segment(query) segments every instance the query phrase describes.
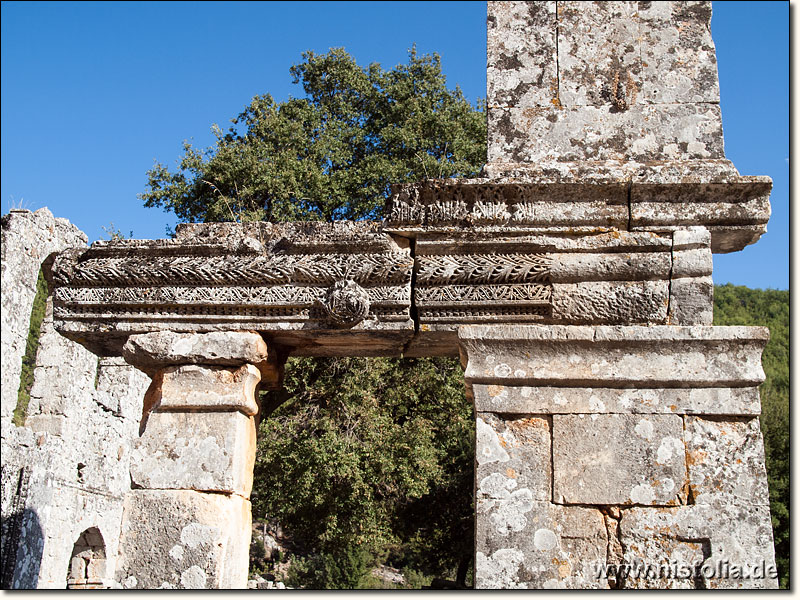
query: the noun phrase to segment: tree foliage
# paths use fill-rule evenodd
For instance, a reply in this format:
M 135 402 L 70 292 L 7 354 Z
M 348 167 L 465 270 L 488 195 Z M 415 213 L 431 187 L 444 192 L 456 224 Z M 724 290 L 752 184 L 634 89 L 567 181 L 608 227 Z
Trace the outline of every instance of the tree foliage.
M 472 464 L 474 457 L 474 419 L 471 405 L 466 400 L 461 370 L 455 359 L 385 359 L 339 358 L 335 359 L 290 359 L 283 392 L 270 392 L 286 401 L 261 423 L 252 502 L 255 514 L 271 516 L 304 542 L 307 553 L 330 557 L 327 563 L 332 576 L 363 562 L 352 562 L 365 551 L 398 567 L 408 566 L 432 574 L 450 573 L 472 554 Z M 338 587 L 339 579 L 321 582 L 318 568 L 316 578 L 307 582 L 311 586 Z M 266 398 L 265 405 L 276 404 L 273 398 Z M 352 583 L 353 573 L 343 580 Z
M 148 207 L 161 206 L 185 221 L 265 220 L 272 221 L 377 218 L 391 184 L 436 177 L 469 176 L 479 172 L 486 158 L 486 126 L 484 112 L 472 106 L 458 89 L 448 90 L 437 54 L 420 56 L 412 48 L 408 63 L 386 71 L 377 64 L 361 67 L 342 49 L 333 49 L 326 54 L 304 53 L 303 62 L 291 68 L 294 83 L 301 84 L 306 96 L 277 103 L 269 94 L 255 97 L 225 133 L 216 125 L 212 128 L 216 141 L 212 147 L 201 151 L 184 141 L 184 153 L 175 173 L 159 162 L 148 173 L 147 189 L 140 197 Z
M 764 441 L 775 549 L 781 587 L 787 588 L 789 584 L 789 448 L 789 292 L 778 290 L 759 290 L 727 284 L 715 287 L 714 310 L 714 325 L 753 325 L 767 326 L 770 331 L 770 339 L 763 353 L 762 364 L 767 378 L 760 389 L 762 407 L 761 424 Z

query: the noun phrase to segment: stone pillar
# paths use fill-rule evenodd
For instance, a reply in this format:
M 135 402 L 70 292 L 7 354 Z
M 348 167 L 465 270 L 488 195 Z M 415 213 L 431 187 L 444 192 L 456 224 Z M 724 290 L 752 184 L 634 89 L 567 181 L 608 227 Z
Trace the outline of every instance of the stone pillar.
M 459 329 L 466 384 L 476 409 L 476 588 L 777 588 L 763 445 L 758 422 L 760 408 L 758 385 L 765 379 L 759 358 L 769 336 L 766 328 L 683 326 L 466 326 Z M 638 565 L 651 571 L 617 573 L 616 565 Z
M 154 377 L 145 399 L 139 437 L 132 454 L 130 471 L 133 490 L 125 498 L 117 580 L 126 588 L 246 588 L 251 530 L 250 504 L 256 443 L 257 387 L 280 383 L 280 368 L 260 335 L 250 332 L 216 332 L 200 334 L 155 333 L 131 336 L 123 349 L 126 360 Z

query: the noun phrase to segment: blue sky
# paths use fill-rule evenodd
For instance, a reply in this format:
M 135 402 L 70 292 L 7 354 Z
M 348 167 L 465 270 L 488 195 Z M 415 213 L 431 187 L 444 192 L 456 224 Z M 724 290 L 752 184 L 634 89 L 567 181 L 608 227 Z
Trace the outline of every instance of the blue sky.
M 210 124 L 226 127 L 255 94 L 270 93 L 279 100 L 303 91 L 290 83 L 289 66 L 300 62 L 303 50 L 325 51 L 343 45 L 362 65 L 377 61 L 387 68 L 407 60 L 407 50 L 415 43 L 420 53 L 439 52 L 449 86 L 459 85 L 471 101 L 485 96 L 485 3 L 481 2 L 87 2 L 2 2 L 0 98 L 2 152 L 0 190 L 2 214 L 15 206 L 35 210 L 45 205 L 57 216 L 66 217 L 87 233 L 91 241 L 107 237 L 103 228 L 113 226 L 138 238 L 161 238 L 176 219 L 158 209 L 145 209 L 136 195 L 144 190 L 146 172 L 157 159 L 173 168 L 185 138 L 202 147 L 211 144 Z M 729 255 L 714 255 L 714 282 L 787 289 L 789 282 L 789 2 L 713 2 L 712 33 L 717 47 L 726 153 L 743 175 L 770 175 L 774 181 L 770 230 L 756 245 Z

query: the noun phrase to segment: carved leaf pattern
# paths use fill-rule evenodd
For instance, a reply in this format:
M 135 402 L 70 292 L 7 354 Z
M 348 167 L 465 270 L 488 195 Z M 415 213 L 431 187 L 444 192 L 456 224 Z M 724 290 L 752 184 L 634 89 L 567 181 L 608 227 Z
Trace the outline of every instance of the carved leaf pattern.
M 524 284 L 520 285 L 475 286 L 467 285 L 451 285 L 447 286 L 416 288 L 416 301 L 421 302 L 443 302 L 450 303 L 512 301 L 523 303 L 527 305 L 540 305 L 545 306 L 549 305 L 551 296 L 551 286 L 544 284 Z
M 75 266 L 71 279 L 65 284 L 73 286 L 153 286 L 183 284 L 206 285 L 212 284 L 221 285 L 273 284 L 303 283 L 329 285 L 340 279 L 352 279 L 363 285 L 387 283 L 401 284 L 410 283 L 412 260 L 407 253 L 386 254 L 351 254 L 247 256 L 113 258 L 93 259 Z
M 458 283 L 480 284 L 485 283 L 515 283 L 548 282 L 552 258 L 545 254 L 513 255 L 468 255 L 424 256 L 419 258 L 419 271 L 416 282 L 420 285 L 442 285 Z
M 91 288 L 56 288 L 55 293 L 55 300 L 64 305 L 149 304 L 195 304 L 278 305 L 310 305 L 323 298 L 327 290 L 322 287 L 304 287 L 288 285 L 278 285 L 262 287 L 241 286 L 229 287 L 163 287 Z M 365 288 L 371 305 L 406 303 L 410 300 L 410 289 L 406 286 L 380 286 Z

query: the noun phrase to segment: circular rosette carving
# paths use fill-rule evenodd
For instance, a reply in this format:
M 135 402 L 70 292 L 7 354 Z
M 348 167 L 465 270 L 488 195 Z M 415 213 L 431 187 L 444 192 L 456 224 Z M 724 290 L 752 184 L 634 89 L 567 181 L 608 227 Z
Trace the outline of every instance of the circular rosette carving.
M 340 328 L 349 328 L 355 326 L 366 318 L 369 312 L 370 304 L 367 292 L 354 281 L 349 279 L 338 281 L 328 289 L 323 299 L 320 303 L 331 323 Z

